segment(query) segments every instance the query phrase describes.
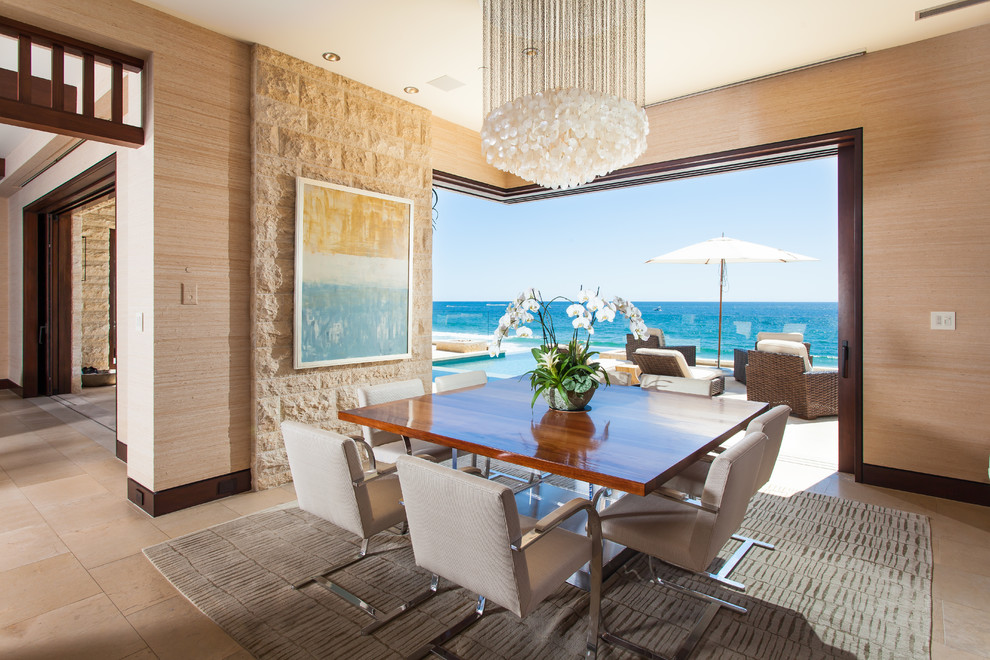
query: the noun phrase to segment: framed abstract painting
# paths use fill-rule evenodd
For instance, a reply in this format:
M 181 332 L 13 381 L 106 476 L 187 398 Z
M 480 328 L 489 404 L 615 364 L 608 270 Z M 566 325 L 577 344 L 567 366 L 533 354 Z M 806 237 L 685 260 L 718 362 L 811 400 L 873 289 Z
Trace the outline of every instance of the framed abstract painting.
M 294 365 L 296 369 L 408 358 L 411 354 L 411 289 L 413 204 L 410 200 L 298 177 L 296 181 L 295 265 L 294 288 Z

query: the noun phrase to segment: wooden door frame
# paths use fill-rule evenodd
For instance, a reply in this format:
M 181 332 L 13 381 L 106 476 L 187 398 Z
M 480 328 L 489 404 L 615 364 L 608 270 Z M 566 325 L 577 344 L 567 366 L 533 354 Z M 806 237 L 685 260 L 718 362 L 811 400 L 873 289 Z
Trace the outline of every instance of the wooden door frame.
M 504 188 L 436 170 L 432 173 L 434 185 L 483 198 L 508 203 L 515 203 L 712 174 L 831 156 L 837 157 L 838 298 L 839 330 L 839 414 L 838 463 L 839 471 L 853 473 L 857 481 L 863 481 L 862 415 L 863 323 L 863 168 L 862 164 L 863 138 L 862 127 L 848 130 L 620 169 L 575 189 L 551 190 L 531 184 L 513 188 Z
M 42 326 L 40 308 L 42 293 L 39 287 L 44 262 L 41 256 L 41 223 L 46 221 L 48 215 L 59 215 L 114 191 L 116 186 L 116 154 L 112 154 L 89 169 L 27 205 L 23 209 L 23 255 L 22 390 L 22 396 L 26 398 L 45 395 L 46 387 L 40 373 L 41 363 L 39 356 L 39 333 Z M 69 288 L 63 298 L 70 303 L 66 312 L 71 320 L 71 275 L 65 274 L 59 286 Z M 68 333 L 61 333 L 59 337 L 62 343 L 68 342 L 69 367 L 71 371 L 71 327 Z M 63 259 L 68 258 L 69 269 L 63 268 L 62 273 L 71 272 L 71 234 L 70 230 L 67 254 L 59 255 Z

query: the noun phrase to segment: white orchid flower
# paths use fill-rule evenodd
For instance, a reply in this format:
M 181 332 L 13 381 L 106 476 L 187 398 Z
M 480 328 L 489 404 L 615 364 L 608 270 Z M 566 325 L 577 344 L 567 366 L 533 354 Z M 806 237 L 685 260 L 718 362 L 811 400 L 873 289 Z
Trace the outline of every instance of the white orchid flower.
M 588 312 L 585 307 L 580 304 L 572 304 L 567 308 L 566 312 L 569 317 L 577 317 L 581 318 L 586 316 Z
M 538 301 L 534 298 L 528 298 L 522 302 L 521 307 L 526 310 L 530 312 L 534 312 L 538 311 L 540 307 Z
M 530 300 L 535 299 L 539 296 L 538 295 L 537 291 L 533 288 L 528 288 L 523 292 L 524 299 Z
M 572 322 L 572 324 L 575 329 L 579 328 L 583 328 L 587 330 L 591 335 L 594 332 L 591 320 L 589 317 L 583 316 L 577 316 Z
M 612 322 L 615 316 L 615 312 L 608 306 L 604 306 L 596 311 L 595 317 L 597 321 L 601 322 L 605 321 Z
M 519 314 L 519 320 L 521 324 L 533 322 L 535 318 L 530 312 L 526 311 L 521 311 Z
M 584 303 L 586 302 L 594 296 L 594 292 L 582 288 L 579 292 L 577 298 L 579 302 Z
M 516 329 L 516 336 L 523 338 L 530 338 L 533 336 L 533 332 L 531 328 L 525 326 L 521 326 Z
M 498 356 L 500 349 L 498 342 L 490 342 L 488 348 L 490 357 L 494 358 Z

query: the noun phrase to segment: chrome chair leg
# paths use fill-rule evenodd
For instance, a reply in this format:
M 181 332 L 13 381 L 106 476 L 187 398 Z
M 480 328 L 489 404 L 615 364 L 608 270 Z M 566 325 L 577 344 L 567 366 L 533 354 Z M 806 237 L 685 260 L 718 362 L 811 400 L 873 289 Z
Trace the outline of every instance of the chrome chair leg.
M 474 611 L 409 655 L 405 656 L 405 660 L 418 660 L 432 654 L 442 658 L 457 660 L 458 656 L 447 650 L 442 648 L 442 645 L 471 626 L 483 616 L 486 602 L 485 597 L 479 597 Z
M 431 576 L 431 583 L 428 590 L 420 593 L 361 630 L 361 635 L 369 635 L 390 622 L 423 603 L 437 594 L 439 583 L 439 576 L 435 574 Z
M 319 574 L 292 584 L 291 588 L 298 590 L 310 584 L 315 583 L 320 585 L 352 605 L 358 608 L 377 621 L 362 630 L 362 634 L 368 634 L 412 609 L 437 593 L 438 582 L 439 578 L 434 575 L 429 590 L 419 594 L 409 601 L 389 612 L 383 613 L 363 599 L 330 580 L 329 576 L 368 557 L 368 548 L 370 539 L 363 539 L 360 551 L 356 557 Z

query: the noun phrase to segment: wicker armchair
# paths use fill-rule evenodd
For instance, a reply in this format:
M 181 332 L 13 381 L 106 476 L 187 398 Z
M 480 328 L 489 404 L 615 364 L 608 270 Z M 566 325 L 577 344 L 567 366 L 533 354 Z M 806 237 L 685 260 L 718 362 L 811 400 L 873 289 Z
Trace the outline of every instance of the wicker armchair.
M 838 414 L 838 371 L 805 371 L 804 361 L 801 356 L 752 350 L 748 352 L 747 381 L 747 399 L 752 401 L 767 402 L 774 406 L 782 404 L 790 406 L 794 414 L 804 419 L 813 419 L 818 417 Z
M 648 348 L 657 349 L 661 348 L 675 350 L 683 354 L 688 365 L 692 367 L 696 365 L 696 353 L 697 349 L 694 345 L 682 346 L 669 346 L 665 344 L 663 334 L 661 330 L 651 329 L 651 333 L 655 332 L 656 334 L 652 334 L 645 340 L 638 340 L 631 334 L 626 334 L 626 359 L 630 361 L 634 361 L 633 356 L 638 348 Z
M 671 347 L 663 349 L 638 349 L 633 355 L 633 359 L 644 375 L 648 374 L 693 380 L 708 380 L 710 384 L 710 396 L 715 396 L 724 392 L 724 374 L 719 369 L 700 367 L 690 367 L 680 352 Z

